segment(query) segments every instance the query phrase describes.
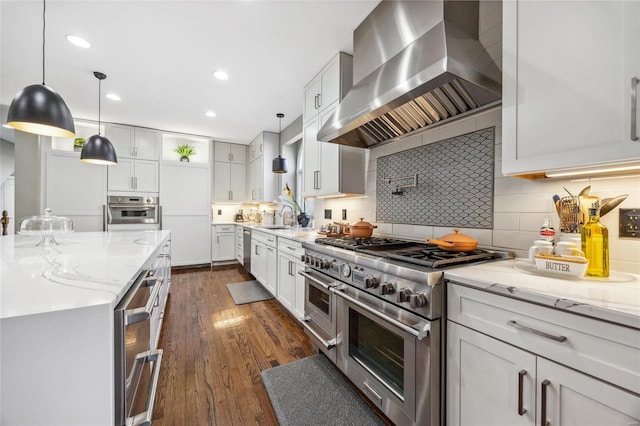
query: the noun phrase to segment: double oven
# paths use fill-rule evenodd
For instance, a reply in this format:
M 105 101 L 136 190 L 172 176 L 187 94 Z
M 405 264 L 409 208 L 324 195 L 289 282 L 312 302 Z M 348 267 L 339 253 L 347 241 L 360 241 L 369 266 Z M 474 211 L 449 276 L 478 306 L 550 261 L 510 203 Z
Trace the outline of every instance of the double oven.
M 444 401 L 441 397 L 444 385 L 441 373 L 444 369 L 443 347 L 443 266 L 451 264 L 425 266 L 414 262 L 391 258 L 391 254 L 433 251 L 433 245 L 393 239 L 380 239 L 357 241 L 358 247 L 351 247 L 355 239 L 347 240 L 348 246 L 331 239 L 318 239 L 315 244 L 306 243 L 305 270 L 301 273 L 305 278 L 305 328 L 312 341 L 351 381 L 374 404 L 396 425 L 414 425 L 435 426 L 441 424 Z M 503 256 L 490 251 L 480 251 L 472 254 L 480 261 Z

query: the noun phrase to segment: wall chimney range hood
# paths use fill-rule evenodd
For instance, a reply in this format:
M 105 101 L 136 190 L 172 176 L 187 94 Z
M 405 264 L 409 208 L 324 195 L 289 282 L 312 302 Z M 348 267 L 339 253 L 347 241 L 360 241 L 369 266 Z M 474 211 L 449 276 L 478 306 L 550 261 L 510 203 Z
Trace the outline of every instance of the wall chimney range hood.
M 413 131 L 462 117 L 499 104 L 501 99 L 501 72 L 478 40 L 479 5 L 477 1 L 382 1 L 354 32 L 354 85 L 329 119 L 318 133 L 318 140 L 365 148 L 397 138 Z

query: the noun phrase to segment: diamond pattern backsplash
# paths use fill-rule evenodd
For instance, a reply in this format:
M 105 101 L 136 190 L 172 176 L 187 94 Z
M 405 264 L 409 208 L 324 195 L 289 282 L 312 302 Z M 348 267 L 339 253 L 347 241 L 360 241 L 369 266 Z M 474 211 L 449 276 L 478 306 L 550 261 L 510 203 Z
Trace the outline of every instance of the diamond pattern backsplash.
M 376 204 L 376 221 L 383 222 L 437 226 L 491 229 L 493 225 L 494 157 L 494 127 L 492 127 L 390 155 L 378 158 L 377 163 Z M 413 183 L 413 174 L 417 174 L 417 187 L 405 188 L 402 195 L 392 195 L 397 186 Z M 412 178 L 388 182 L 388 178 L 406 177 Z

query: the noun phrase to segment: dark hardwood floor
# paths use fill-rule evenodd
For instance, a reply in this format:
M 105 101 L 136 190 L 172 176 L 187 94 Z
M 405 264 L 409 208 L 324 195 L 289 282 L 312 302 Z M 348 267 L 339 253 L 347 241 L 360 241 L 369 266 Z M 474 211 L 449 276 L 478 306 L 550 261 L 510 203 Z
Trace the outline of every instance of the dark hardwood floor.
M 236 306 L 227 291 L 226 284 L 253 279 L 240 266 L 173 271 L 171 292 L 166 310 L 160 344 L 164 352 L 153 418 L 154 426 L 239 425 L 249 424 L 270 425 L 278 424 L 260 375 L 262 370 L 288 363 L 314 354 L 310 341 L 299 324 L 275 299 Z

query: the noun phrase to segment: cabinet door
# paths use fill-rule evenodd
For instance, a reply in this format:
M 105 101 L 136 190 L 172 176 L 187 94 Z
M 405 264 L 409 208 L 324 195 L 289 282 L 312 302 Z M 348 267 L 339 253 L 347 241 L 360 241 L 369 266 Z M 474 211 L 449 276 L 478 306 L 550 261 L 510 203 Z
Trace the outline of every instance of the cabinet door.
M 105 127 L 105 135 L 112 144 L 116 152 L 118 159 L 123 158 L 134 158 L 134 128 L 130 126 L 119 125 L 115 124 L 107 124 Z
M 230 233 L 217 233 L 214 227 L 214 232 L 212 236 L 212 261 L 227 261 L 235 259 L 235 238 L 234 234 Z
M 211 236 L 211 221 L 209 215 L 170 215 L 163 213 L 163 230 L 171 230 L 171 266 L 179 266 L 203 264 L 210 263 L 211 259 L 211 244 L 210 240 Z
M 134 181 L 135 171 L 134 166 L 135 160 L 128 158 L 118 158 L 118 164 L 113 166 L 108 167 L 108 191 L 134 191 Z
M 299 273 L 305 270 L 305 265 L 297 262 L 294 265 L 295 271 L 294 276 L 295 274 L 294 290 L 295 294 L 294 299 L 295 300 L 294 307 L 294 314 L 298 319 L 303 319 L 305 315 L 304 311 L 305 295 L 305 281 L 304 277 Z
M 537 384 L 539 393 L 538 412 L 543 417 L 539 423 L 555 425 L 583 425 L 587 426 L 616 425 L 624 426 L 640 424 L 640 397 L 598 380 L 589 376 L 542 358 L 538 358 L 537 373 Z M 546 396 L 546 413 L 542 409 L 542 396 Z
M 222 142 L 214 142 L 214 162 L 230 162 L 230 144 Z
M 159 192 L 159 165 L 158 161 L 146 160 L 135 160 L 135 176 L 134 183 L 135 191 L 140 192 Z
M 318 194 L 326 194 L 339 192 L 340 188 L 339 162 L 340 160 L 340 145 L 333 143 L 317 141 L 319 147 L 320 155 L 319 176 L 317 177 L 318 183 Z M 337 107 L 337 103 L 320 114 L 320 126 L 323 126 L 333 113 Z
M 340 91 L 340 60 L 339 62 L 340 55 L 338 55 L 326 66 L 321 75 L 321 93 L 319 101 L 319 112 L 321 113 L 334 102 L 339 101 Z
M 447 417 L 449 425 L 534 425 L 536 409 L 535 381 L 536 373 L 536 357 L 527 352 L 447 320 Z M 518 403 L 521 394 L 522 404 Z
M 247 147 L 244 145 L 234 144 L 230 144 L 230 162 L 244 165 L 246 163 L 247 153 Z
M 163 207 L 163 214 L 188 215 L 209 215 L 211 211 L 210 196 L 210 178 L 209 167 L 206 165 L 197 165 L 193 163 L 167 162 L 162 162 L 162 182 L 160 196 L 161 203 Z
M 263 158 L 264 157 L 260 156 L 253 162 L 254 166 L 254 184 L 253 184 L 255 195 L 255 200 L 260 201 L 264 201 L 264 188 L 265 184 L 264 179 L 264 169 Z M 272 200 L 266 200 L 269 201 L 274 201 Z
M 161 135 L 155 130 L 139 128 L 134 128 L 134 142 L 135 146 L 134 150 L 137 159 L 154 160 L 159 160 L 160 144 L 160 139 Z
M 245 196 L 245 182 L 246 166 L 243 164 L 238 164 L 230 163 L 230 179 L 229 188 L 231 197 L 231 201 L 243 201 Z
M 257 195 L 255 191 L 255 175 L 256 161 L 254 160 L 247 166 L 246 181 L 246 199 L 249 201 L 253 201 L 257 200 Z
M 504 1 L 503 6 L 504 29 L 503 52 L 503 173 L 510 174 L 551 170 L 640 159 L 640 141 L 631 140 L 630 122 L 631 108 L 631 77 L 640 77 L 640 3 L 632 1 Z
M 279 253 L 278 259 L 279 257 L 278 267 L 277 298 L 281 304 L 291 312 L 294 313 L 295 295 L 295 263 L 290 256 Z
M 266 279 L 265 287 L 273 294 L 271 295 L 277 296 L 277 291 L 276 291 L 278 276 L 278 262 L 277 249 L 270 246 L 266 246 L 266 272 L 265 281 Z
M 251 274 L 261 283 L 266 286 L 266 282 L 265 278 L 266 274 L 266 245 L 254 239 L 251 239 Z
M 304 195 L 310 195 L 317 194 L 319 185 L 318 181 L 320 172 L 319 143 L 317 140 L 318 124 L 317 119 L 311 121 L 304 126 L 303 135 L 303 181 Z
M 230 184 L 231 172 L 230 163 L 216 161 L 214 164 L 214 196 L 216 201 L 227 201 L 231 200 L 230 188 Z
M 316 77 L 313 81 L 308 84 L 304 89 L 303 117 L 303 122 L 307 123 L 306 122 L 311 119 L 316 117 L 318 112 L 319 104 L 319 99 L 321 95 L 321 81 L 320 77 Z

